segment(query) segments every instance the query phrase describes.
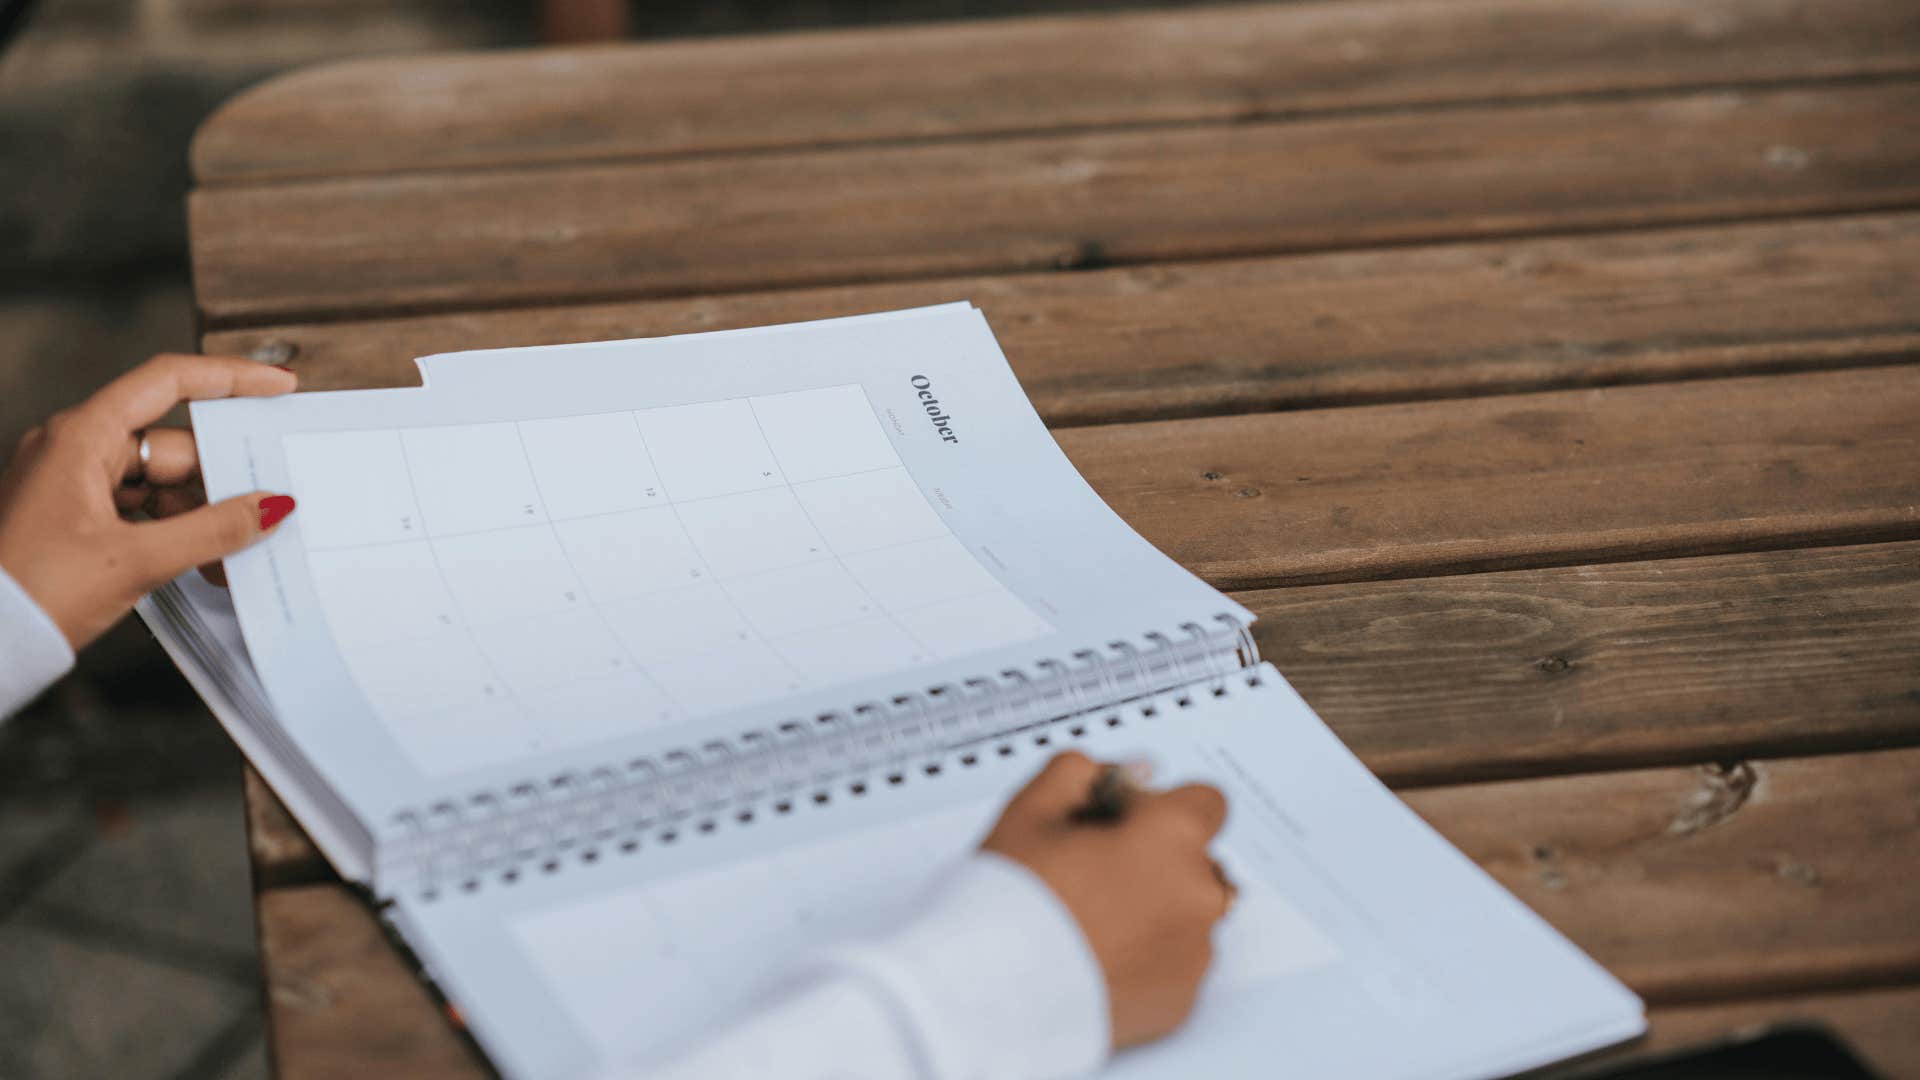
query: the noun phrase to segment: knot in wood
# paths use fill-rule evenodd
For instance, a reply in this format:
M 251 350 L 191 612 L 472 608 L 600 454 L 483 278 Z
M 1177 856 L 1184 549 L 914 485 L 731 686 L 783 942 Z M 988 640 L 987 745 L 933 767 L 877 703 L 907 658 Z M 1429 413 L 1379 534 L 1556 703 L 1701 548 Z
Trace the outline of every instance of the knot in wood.
M 1774 145 L 1767 148 L 1765 155 L 1765 162 L 1768 166 L 1781 171 L 1796 172 L 1804 170 L 1811 162 L 1811 154 L 1805 150 L 1798 147 L 1787 145 Z
M 1775 869 L 1776 875 L 1782 879 L 1809 888 L 1817 888 L 1821 883 L 1820 876 L 1816 868 L 1785 855 L 1776 858 Z
M 1530 853 L 1537 866 L 1536 873 L 1541 885 L 1551 891 L 1560 891 L 1566 888 L 1568 882 L 1567 877 L 1560 864 L 1558 853 L 1548 845 L 1541 844 L 1533 847 Z
M 1728 765 L 1709 764 L 1695 769 L 1699 785 L 1689 795 L 1683 808 L 1670 823 L 1666 831 L 1668 835 L 1679 837 L 1689 836 L 1724 822 L 1743 806 L 1751 795 L 1757 782 L 1757 772 L 1745 761 Z
M 303 978 L 291 978 L 274 983 L 269 993 L 273 1003 L 295 1010 L 305 1012 L 317 1012 L 332 1008 L 336 999 L 332 991 L 321 982 Z
M 1062 269 L 1075 270 L 1085 270 L 1100 269 L 1109 265 L 1110 260 L 1102 244 L 1094 240 L 1086 240 L 1078 243 L 1071 249 L 1061 254 L 1056 260 L 1057 266 Z

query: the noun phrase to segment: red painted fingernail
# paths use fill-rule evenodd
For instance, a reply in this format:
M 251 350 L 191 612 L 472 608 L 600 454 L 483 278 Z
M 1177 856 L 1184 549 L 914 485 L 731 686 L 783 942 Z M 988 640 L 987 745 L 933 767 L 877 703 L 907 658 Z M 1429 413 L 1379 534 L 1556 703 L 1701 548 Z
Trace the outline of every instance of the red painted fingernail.
M 294 498 L 286 495 L 271 495 L 262 499 L 259 505 L 261 531 L 270 529 L 279 523 L 292 513 L 296 505 Z

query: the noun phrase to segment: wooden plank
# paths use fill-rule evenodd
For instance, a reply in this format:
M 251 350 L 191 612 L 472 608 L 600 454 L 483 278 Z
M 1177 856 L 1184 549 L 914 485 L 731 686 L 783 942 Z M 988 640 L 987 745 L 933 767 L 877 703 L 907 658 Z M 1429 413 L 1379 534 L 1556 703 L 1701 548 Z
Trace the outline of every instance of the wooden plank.
M 1665 1003 L 1792 993 L 1861 984 L 1920 981 L 1920 892 L 1911 887 L 1911 868 L 1920 864 L 1920 749 L 1532 779 L 1419 790 L 1405 796 L 1410 805 L 1494 877 L 1648 1000 Z
M 1644 765 L 1912 743 L 1920 738 L 1920 543 L 1912 542 L 1237 593 L 1260 616 L 1255 628 L 1259 645 L 1369 767 L 1396 786 L 1622 765 Z M 318 852 L 249 769 L 248 799 L 255 881 L 263 887 L 330 876 Z
M 1251 588 L 1907 538 L 1920 531 L 1920 368 L 1895 367 L 1066 429 L 1055 436 L 1093 488 L 1133 527 L 1177 561 L 1221 588 Z
M 621 164 L 397 176 L 198 190 L 189 199 L 197 299 L 211 326 L 508 303 L 523 304 L 1138 262 L 1911 206 L 1920 192 L 1920 82 L 1518 106 L 1493 106 L 1327 119 Z
M 1435 789 L 1414 794 L 1413 806 L 1526 901 L 1657 1005 L 1726 996 L 1733 1004 L 1655 1010 L 1656 1041 L 1694 1041 L 1766 1019 L 1813 1015 L 1834 1023 L 1885 1066 L 1920 1063 L 1910 1022 L 1920 966 L 1920 900 L 1906 873 L 1920 856 L 1920 750 L 1737 765 L 1733 770 L 1664 769 Z M 465 1076 L 475 1064 L 378 931 L 367 910 L 337 885 L 268 890 L 258 902 L 276 1057 L 288 1077 L 363 1075 L 376 1060 L 384 1071 L 425 1076 Z M 1893 989 L 1838 992 L 1861 981 L 1891 981 Z M 1770 992 L 1811 996 L 1745 1000 Z
M 1904 0 L 1647 0 L 1542 4 L 1524 0 L 1461 0 L 1443 5 L 1399 0 L 1347 1 L 1044 18 L 951 25 L 672 42 L 619 48 L 353 60 L 271 80 L 228 104 L 198 133 L 191 156 L 201 183 L 645 155 L 689 154 L 1121 125 L 1253 118 L 1304 112 L 1911 71 L 1920 65 L 1920 12 Z
M 1396 786 L 1602 768 L 1920 743 L 1920 544 L 1911 542 L 1259 591 L 1236 596 L 1260 617 L 1254 628 L 1261 648 L 1369 767 Z
M 208 352 L 289 356 L 308 390 L 415 385 L 415 356 L 454 350 L 672 334 L 836 316 L 968 298 L 982 306 L 1038 412 L 1054 426 L 1576 386 L 1884 361 L 1920 353 L 1920 213 L 1881 216 L 1112 269 L 1080 273 L 961 278 L 781 292 L 231 330 L 207 335 Z

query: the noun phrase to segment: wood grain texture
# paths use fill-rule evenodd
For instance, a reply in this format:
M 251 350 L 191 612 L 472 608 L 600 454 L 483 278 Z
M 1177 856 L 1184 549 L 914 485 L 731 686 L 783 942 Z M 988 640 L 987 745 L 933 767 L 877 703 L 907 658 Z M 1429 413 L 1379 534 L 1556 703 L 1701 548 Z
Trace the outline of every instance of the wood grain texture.
M 1920 367 L 1894 367 L 1067 429 L 1055 433 L 1068 456 L 1103 499 L 1160 550 L 1220 588 L 1249 588 L 1800 546 L 1810 543 L 1910 539 L 1920 529 Z
M 200 182 L 715 152 L 1132 124 L 1256 118 L 1279 114 L 1909 71 L 1920 66 L 1920 12 L 1904 0 L 1596 0 L 1548 5 L 1520 0 L 1461 0 L 1443 5 L 1398 0 L 1343 1 L 1116 15 L 1076 16 L 532 52 L 356 60 L 285 75 L 238 97 L 201 129 L 191 157 Z
M 1410 805 L 1501 883 L 1649 1001 L 1665 1003 L 1807 991 L 1875 982 L 1920 982 L 1920 892 L 1912 888 L 1912 868 L 1920 863 L 1920 750 L 1909 750 L 1581 775 L 1425 789 L 1407 794 Z
M 1264 253 L 1911 206 L 1920 194 L 1920 82 L 1443 110 L 1327 119 L 768 154 L 712 159 L 347 179 L 199 190 L 189 200 L 197 301 L 210 326 L 462 307 L 663 295 Z
M 1920 542 L 1244 592 L 1234 598 L 1256 611 L 1259 646 L 1366 764 L 1395 786 L 1592 768 L 1852 749 L 1920 742 Z M 250 770 L 247 794 L 255 881 L 262 887 L 329 878 L 322 856 Z
M 289 352 L 306 389 L 417 385 L 413 357 L 446 351 L 674 334 L 822 318 L 969 298 L 982 307 L 1037 411 L 1053 426 L 1349 404 L 1877 362 L 1920 354 L 1920 214 L 1895 215 L 1124 268 L 1078 273 L 959 278 L 601 305 L 509 310 L 225 331 L 208 334 L 203 347 L 213 353 Z
M 1920 1063 L 1910 1022 L 1920 961 L 1920 896 L 1909 887 L 1907 871 L 1920 856 L 1920 750 L 1799 759 L 1707 770 L 1673 768 L 1433 789 L 1412 795 L 1413 806 L 1517 894 L 1656 1005 L 1723 997 L 1732 1003 L 1655 1011 L 1656 1039 L 1672 1043 L 1706 1038 L 1765 1019 L 1815 1015 L 1834 1023 L 1887 1066 Z M 288 1077 L 347 1076 L 377 1064 L 382 1074 L 453 1077 L 478 1067 L 357 901 L 337 885 L 268 890 L 258 901 L 276 1055 Z M 1834 993 L 1831 982 L 1876 977 L 1896 987 L 1868 992 Z
M 1612 767 L 1920 743 L 1920 543 L 1899 543 L 1258 591 L 1235 596 L 1259 616 L 1254 632 L 1262 650 L 1371 769 L 1395 786 Z
M 1829 1021 L 1893 1076 L 1920 1072 L 1920 677 L 1920 412 L 1920 109 L 1920 8 L 1905 0 L 1318 0 L 1306 3 L 532 53 L 349 62 L 278 79 L 227 106 L 197 137 L 191 220 L 196 284 L 210 348 L 292 350 L 309 388 L 412 383 L 411 355 L 448 349 L 680 332 L 970 298 L 984 306 L 1035 402 L 1094 488 L 1150 540 L 1260 613 L 1260 642 L 1346 741 L 1463 851 L 1656 1004 L 1651 1050 L 1793 1015 Z M 246 791 L 275 1057 L 284 1076 L 485 1075 L 360 905 L 251 771 Z

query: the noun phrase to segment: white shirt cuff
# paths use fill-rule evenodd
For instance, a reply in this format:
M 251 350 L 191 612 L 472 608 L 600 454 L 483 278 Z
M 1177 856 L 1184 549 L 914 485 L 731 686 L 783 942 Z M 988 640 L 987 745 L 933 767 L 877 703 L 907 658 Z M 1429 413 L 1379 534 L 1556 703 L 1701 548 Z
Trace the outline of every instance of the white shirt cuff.
M 1107 1057 L 1111 1041 L 1105 983 L 1099 964 L 1072 914 L 1043 881 L 1020 864 L 988 852 L 974 855 L 928 895 L 926 911 L 897 933 L 873 944 L 852 946 L 828 961 L 834 967 L 876 983 L 904 1019 L 923 1060 L 925 1075 L 941 1078 L 1057 1078 L 1083 1075 L 1097 1069 Z
M 30 702 L 74 666 L 74 652 L 59 629 L 50 618 L 4 569 L 0 567 L 0 719 L 12 715 Z

